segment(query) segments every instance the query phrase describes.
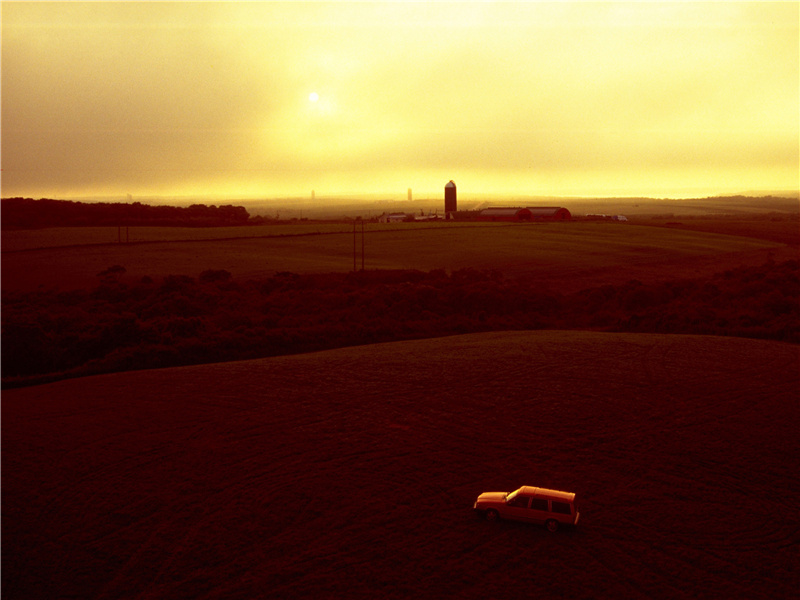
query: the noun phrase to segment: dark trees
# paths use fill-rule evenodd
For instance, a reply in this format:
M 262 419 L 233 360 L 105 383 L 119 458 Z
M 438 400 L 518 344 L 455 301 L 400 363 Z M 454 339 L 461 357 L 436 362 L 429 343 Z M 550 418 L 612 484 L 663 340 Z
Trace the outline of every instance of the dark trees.
M 800 266 L 797 261 L 728 270 L 707 280 L 685 280 L 647 284 L 635 281 L 616 286 L 608 285 L 567 295 L 546 293 L 534 281 L 503 278 L 500 274 L 467 269 L 448 274 L 443 271 L 372 271 L 307 275 L 279 273 L 263 281 L 237 281 L 225 270 L 205 270 L 197 278 L 175 274 L 158 281 L 146 278 L 129 287 L 115 277 L 125 269 L 117 264 L 99 274 L 101 282 L 93 291 L 2 293 L 2 373 L 4 386 L 23 385 L 51 379 L 98 373 L 260 357 L 390 341 L 492 330 L 547 329 L 585 329 L 634 332 L 691 333 L 753 337 L 800 343 Z
M 163 226 L 231 226 L 248 224 L 249 214 L 243 206 L 224 205 L 220 206 L 197 204 L 185 207 L 154 205 L 143 204 L 139 202 L 129 203 L 87 203 L 47 199 L 35 200 L 27 198 L 4 198 L 1 204 L 3 229 L 28 229 L 52 227 L 109 226 L 133 226 L 140 225 Z

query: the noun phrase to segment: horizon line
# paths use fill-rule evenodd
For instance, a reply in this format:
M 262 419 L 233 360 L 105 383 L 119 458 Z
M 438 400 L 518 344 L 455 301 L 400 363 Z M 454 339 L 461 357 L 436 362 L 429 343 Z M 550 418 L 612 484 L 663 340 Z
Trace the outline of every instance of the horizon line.
M 36 200 L 51 200 L 124 203 L 129 202 L 180 201 L 254 202 L 287 201 L 321 202 L 326 200 L 364 202 L 387 202 L 410 203 L 441 200 L 443 195 L 422 194 L 409 200 L 406 195 L 398 192 L 370 192 L 318 194 L 312 195 L 278 195 L 270 196 L 240 195 L 146 194 L 139 195 L 129 194 L 112 194 L 49 196 L 17 195 L 2 196 L 2 200 L 17 198 L 30 198 Z M 635 194 L 584 195 L 578 194 L 561 195 L 555 194 L 544 194 L 465 192 L 459 194 L 460 199 L 478 200 L 482 198 L 584 200 L 585 201 L 614 199 L 645 200 L 681 200 L 735 197 L 771 197 L 800 198 L 800 187 L 796 190 L 749 190 L 708 194 L 668 195 L 662 196 Z

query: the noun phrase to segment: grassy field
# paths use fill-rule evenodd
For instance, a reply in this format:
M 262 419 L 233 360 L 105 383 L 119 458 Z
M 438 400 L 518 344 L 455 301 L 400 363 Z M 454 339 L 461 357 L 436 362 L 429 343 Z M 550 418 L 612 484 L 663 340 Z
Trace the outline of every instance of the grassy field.
M 364 242 L 365 269 L 444 269 L 450 271 L 466 268 L 497 270 L 513 276 L 534 276 L 546 279 L 569 277 L 576 284 L 600 273 L 616 276 L 626 273 L 639 278 L 671 268 L 686 269 L 686 262 L 757 253 L 784 248 L 780 242 L 708 232 L 607 223 L 576 222 L 543 224 L 417 225 L 392 225 L 366 224 Z M 66 289 L 90 287 L 98 282 L 97 274 L 116 264 L 126 268 L 128 278 L 157 277 L 172 274 L 195 276 L 207 269 L 225 269 L 238 279 L 260 278 L 284 271 L 303 273 L 352 271 L 355 250 L 357 268 L 361 268 L 361 236 L 355 241 L 348 225 L 329 225 L 330 231 L 315 231 L 316 225 L 302 224 L 267 228 L 253 228 L 263 237 L 225 238 L 227 230 L 214 231 L 219 239 L 209 239 L 205 230 L 171 230 L 160 234 L 177 236 L 170 241 L 43 248 L 13 252 L 9 249 L 26 245 L 19 239 L 7 241 L 3 234 L 2 279 L 3 289 L 35 289 L 42 286 Z M 83 230 L 69 231 L 52 231 L 53 239 L 72 240 Z M 43 235 L 47 232 L 15 232 L 19 234 Z M 189 234 L 201 237 L 195 241 L 182 238 Z
M 3 598 L 500 598 L 525 597 L 591 599 L 789 598 L 796 596 L 799 471 L 797 345 L 732 338 L 549 331 L 491 333 L 368 346 L 268 359 L 93 377 L 3 392 Z M 544 527 L 479 521 L 470 511 L 476 496 L 483 491 L 513 489 L 524 484 L 577 491 L 582 515 L 577 529 L 550 534 Z
M 15 251 L 68 246 L 81 246 L 86 245 L 128 243 L 192 241 L 206 241 L 312 235 L 353 232 L 353 222 L 322 222 L 284 221 L 279 224 L 232 227 L 131 227 L 127 230 L 114 227 L 67 227 L 32 230 L 7 230 L 2 233 L 2 251 Z M 443 222 L 413 222 L 409 223 L 368 224 L 369 231 L 403 231 L 443 227 Z M 446 223 L 448 228 L 475 227 L 475 223 L 463 222 Z M 498 226 L 491 223 L 482 223 L 484 227 Z
M 13 251 L 65 246 L 77 246 L 101 244 L 114 244 L 120 241 L 133 243 L 183 241 L 214 240 L 241 238 L 278 237 L 284 235 L 303 235 L 352 231 L 352 225 L 341 223 L 331 223 L 309 224 L 288 223 L 283 225 L 240 227 L 132 227 L 120 230 L 116 227 L 70 227 L 29 230 L 3 231 L 2 242 L 3 251 Z
M 542 598 L 787 598 L 796 593 L 798 510 L 798 346 L 729 336 L 543 331 L 502 331 L 360 346 L 253 360 L 117 373 L 3 391 L 3 598 L 15 598 L 456 598 L 527 597 L 533 588 Z M 437 272 L 415 287 L 384 273 L 298 278 L 274 273 L 347 273 L 354 268 L 353 224 L 296 222 L 288 225 L 228 229 L 138 228 L 120 245 L 115 228 L 59 229 L 2 233 L 3 354 L 40 366 L 34 342 L 52 351 L 56 333 L 64 334 L 64 355 L 98 348 L 98 358 L 147 341 L 148 366 L 165 367 L 160 356 L 203 349 L 201 336 L 227 349 L 248 335 L 280 349 L 309 327 L 309 313 L 333 318 L 332 329 L 348 332 L 385 319 L 401 329 L 423 309 L 438 323 L 463 310 L 452 323 L 494 323 L 493 306 L 520 301 L 527 316 L 542 317 L 552 297 L 562 307 L 568 292 L 578 314 L 654 321 L 662 332 L 676 333 L 675 322 L 697 327 L 722 320 L 758 328 L 764 315 L 781 332 L 797 307 L 797 218 L 734 216 L 538 224 L 366 224 L 365 269 L 445 270 L 468 282 L 452 288 Z M 478 492 L 511 489 L 524 484 L 578 491 L 582 515 L 579 528 L 552 536 L 542 527 L 478 521 L 470 511 Z M 115 264 L 126 268 L 119 282 L 97 288 L 100 274 Z M 200 273 L 227 270 L 234 280 L 204 283 Z M 466 277 L 461 269 L 496 270 L 506 278 Z M 356 268 L 361 268 L 361 237 L 355 243 Z M 573 317 L 558 328 L 577 328 Z M 87 290 L 64 295 L 46 290 Z M 282 302 L 302 310 L 282 312 Z
M 667 227 L 692 231 L 701 231 L 761 239 L 779 242 L 797 248 L 800 244 L 800 214 L 796 213 L 789 215 L 778 215 L 773 213 L 769 214 L 751 216 L 731 215 L 712 217 L 705 216 L 672 218 L 648 219 L 633 218 L 631 223 L 652 226 Z

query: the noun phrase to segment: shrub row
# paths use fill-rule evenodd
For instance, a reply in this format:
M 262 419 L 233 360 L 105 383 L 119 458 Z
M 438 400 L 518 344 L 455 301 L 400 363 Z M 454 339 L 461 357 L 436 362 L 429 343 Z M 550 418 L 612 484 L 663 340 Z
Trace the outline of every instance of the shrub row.
M 32 229 L 50 227 L 119 226 L 145 225 L 156 226 L 227 226 L 247 224 L 249 217 L 247 210 L 243 206 L 195 204 L 187 207 L 142 204 L 141 202 L 123 203 L 88 203 L 72 201 L 45 199 L 36 200 L 28 198 L 15 197 L 1 200 L 3 229 Z
M 588 289 L 572 294 L 550 294 L 537 289 L 537 281 L 505 278 L 499 273 L 467 269 L 449 274 L 444 271 L 368 271 L 345 274 L 302 275 L 282 272 L 266 280 L 236 282 L 227 271 L 205 271 L 197 277 L 174 275 L 155 281 L 147 277 L 134 285 L 118 283 L 125 269 L 116 265 L 98 274 L 101 284 L 90 290 L 2 293 L 2 382 L 7 387 L 90 374 L 262 357 L 397 340 L 493 330 L 536 329 L 582 329 L 630 332 L 693 333 L 760 338 L 800 343 L 800 269 L 796 261 L 726 271 L 708 279 L 644 284 L 637 281 Z

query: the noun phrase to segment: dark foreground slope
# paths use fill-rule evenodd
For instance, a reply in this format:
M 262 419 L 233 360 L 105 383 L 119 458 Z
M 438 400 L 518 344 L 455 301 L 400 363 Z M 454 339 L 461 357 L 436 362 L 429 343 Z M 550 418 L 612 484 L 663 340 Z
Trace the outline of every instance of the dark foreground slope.
M 92 377 L 3 393 L 2 589 L 4 598 L 62 598 L 449 597 L 474 598 L 549 597 L 592 598 L 788 598 L 797 590 L 800 471 L 798 346 L 770 342 L 716 337 L 514 331 L 395 343 L 251 361 Z M 577 491 L 582 499 L 580 528 L 551 534 L 541 527 L 478 521 L 471 513 L 472 500 L 481 491 L 511 489 L 523 483 Z

